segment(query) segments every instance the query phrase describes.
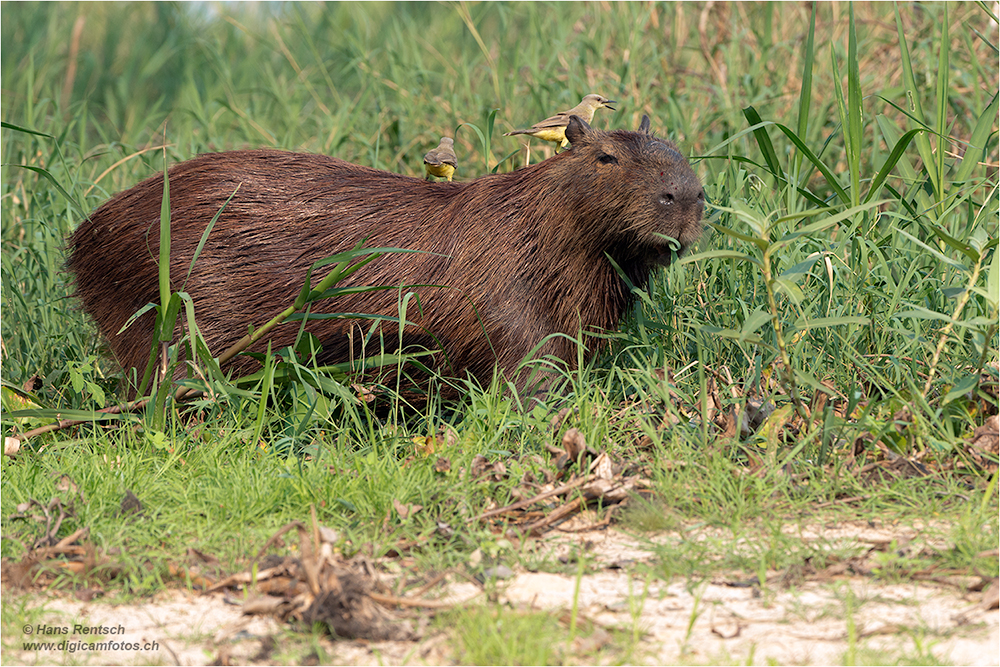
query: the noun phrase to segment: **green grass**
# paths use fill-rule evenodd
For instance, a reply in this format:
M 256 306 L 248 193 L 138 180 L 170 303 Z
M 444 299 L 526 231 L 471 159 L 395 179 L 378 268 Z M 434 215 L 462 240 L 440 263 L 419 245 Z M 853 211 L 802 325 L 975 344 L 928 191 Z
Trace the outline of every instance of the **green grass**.
M 44 381 L 32 398 L 45 413 L 10 416 L 24 406 L 4 387 L 4 436 L 40 425 L 55 410 L 68 417 L 119 403 L 118 373 L 71 293 L 63 268 L 63 241 L 84 215 L 111 195 L 172 164 L 206 151 L 258 146 L 317 152 L 400 173 L 422 175 L 421 156 L 445 134 L 455 135 L 459 181 L 524 164 L 519 142 L 499 135 L 573 105 L 591 91 L 619 100 L 618 110 L 598 112 L 595 127 L 635 129 L 643 112 L 692 159 L 709 199 L 705 237 L 684 259 L 656 275 L 607 355 L 566 379 L 566 404 L 589 444 L 649 465 L 657 498 L 631 508 L 624 525 L 632 532 L 712 529 L 715 542 L 669 541 L 656 547 L 655 577 L 699 579 L 720 571 L 765 575 L 827 553 L 778 530 L 785 524 L 863 520 L 938 521 L 954 549 L 931 558 L 947 568 L 996 569 L 996 560 L 979 555 L 997 541 L 997 499 L 986 474 L 968 469 L 870 487 L 846 468 L 846 453 L 859 441 L 865 462 L 885 448 L 941 468 L 966 460 L 962 443 L 997 407 L 998 228 L 996 28 L 986 9 L 976 4 L 818 4 L 814 23 L 805 5 L 717 4 L 710 10 L 686 4 L 351 4 L 217 5 L 4 3 L 0 22 L 2 289 L 3 381 L 18 388 L 36 374 Z M 3 458 L 2 535 L 1 555 L 16 559 L 42 527 L 8 517 L 30 497 L 47 503 L 64 473 L 80 487 L 60 536 L 87 525 L 95 546 L 122 551 L 121 594 L 145 594 L 167 583 L 167 566 L 192 545 L 240 569 L 276 528 L 316 507 L 321 521 L 343 532 L 346 548 L 382 552 L 403 538 L 428 538 L 417 557 L 427 567 L 461 566 L 477 547 L 508 559 L 545 558 L 497 545 L 497 535 L 467 518 L 508 501 L 525 472 L 544 477 L 530 456 L 561 440 L 548 429 L 556 402 L 528 409 L 496 387 L 471 391 L 458 403 L 376 417 L 335 377 L 325 383 L 258 381 L 196 402 L 196 418 L 164 399 L 156 409 L 29 440 L 18 459 Z M 719 414 L 754 399 L 777 405 L 800 424 L 793 438 L 772 424 L 741 440 L 721 440 L 704 413 L 718 399 Z M 502 481 L 472 481 L 466 473 L 476 453 L 507 463 Z M 449 427 L 457 440 L 425 458 L 413 443 Z M 143 501 L 143 515 L 132 522 L 115 516 L 126 489 Z M 462 659 L 543 662 L 560 656 L 498 653 Z M 400 521 L 392 501 L 425 507 Z M 438 456 L 451 460 L 448 473 L 433 469 Z M 677 426 L 659 430 L 664 414 L 676 416 Z M 887 562 L 895 578 L 914 568 Z M 809 409 L 821 394 L 828 400 L 815 415 Z M 648 451 L 635 448 L 642 434 L 653 442 Z M 535 161 L 550 150 L 533 144 Z
M 484 608 L 472 613 L 456 614 L 445 627 L 453 627 L 458 645 L 458 659 L 461 664 L 481 665 L 492 664 L 527 665 L 552 664 L 559 661 L 557 644 L 560 628 L 555 618 L 550 614 L 542 612 L 528 613 L 516 613 L 499 607 L 494 609 Z

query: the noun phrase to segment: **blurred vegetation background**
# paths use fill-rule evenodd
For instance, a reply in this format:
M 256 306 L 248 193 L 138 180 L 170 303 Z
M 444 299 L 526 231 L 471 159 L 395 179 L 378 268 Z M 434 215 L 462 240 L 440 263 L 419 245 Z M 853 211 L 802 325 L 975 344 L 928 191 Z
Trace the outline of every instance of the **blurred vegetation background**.
M 132 150 L 161 142 L 165 134 L 179 160 L 199 151 L 264 146 L 336 154 L 350 160 L 372 160 L 377 151 L 380 167 L 417 174 L 420 152 L 463 122 L 479 123 L 488 109 L 499 108 L 498 125 L 505 131 L 574 105 L 591 90 L 622 100 L 620 111 L 606 125 L 634 127 L 645 112 L 696 156 L 747 126 L 740 109 L 752 104 L 764 118 L 789 119 L 798 111 L 810 3 L 456 3 L 3 3 L 3 117 L 37 129 L 61 129 L 91 150 Z M 949 124 L 954 141 L 968 140 L 977 117 L 997 88 L 996 56 L 978 35 L 996 36 L 996 26 L 976 3 L 951 3 Z M 890 103 L 910 109 L 891 3 L 857 3 L 859 70 L 869 112 L 903 117 Z M 837 113 L 828 49 L 845 56 L 848 3 L 818 4 L 809 132 L 802 139 L 821 142 L 836 129 Z M 899 7 L 920 95 L 931 104 L 937 73 L 943 4 L 907 3 Z M 465 162 L 474 165 L 478 141 L 464 136 Z

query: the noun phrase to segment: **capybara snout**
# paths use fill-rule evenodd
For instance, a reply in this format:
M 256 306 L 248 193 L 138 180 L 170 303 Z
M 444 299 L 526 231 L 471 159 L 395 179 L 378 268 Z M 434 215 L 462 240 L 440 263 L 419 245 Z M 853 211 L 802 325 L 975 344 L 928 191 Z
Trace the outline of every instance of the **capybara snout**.
M 705 198 L 698 178 L 674 145 L 651 134 L 647 117 L 637 131 L 600 132 L 574 116 L 565 130 L 572 148 L 539 163 L 509 173 L 486 175 L 463 183 L 433 182 L 356 165 L 331 157 L 270 150 L 237 151 L 202 155 L 169 169 L 171 224 L 170 272 L 172 289 L 186 291 L 194 301 L 196 322 L 215 356 L 293 302 L 312 263 L 356 246 L 404 248 L 418 252 L 384 254 L 339 286 L 388 286 L 396 289 L 349 293 L 312 304 L 312 313 L 347 313 L 383 316 L 376 324 L 355 318 L 329 318 L 309 322 L 307 329 L 323 343 L 320 363 L 354 362 L 378 351 L 418 346 L 438 350 L 430 364 L 443 374 L 488 383 L 497 369 L 521 384 L 517 369 L 525 357 L 551 355 L 575 367 L 580 334 L 588 360 L 600 346 L 593 334 L 616 328 L 634 298 L 614 263 L 636 288 L 645 286 L 653 269 L 698 239 Z M 163 177 L 158 174 L 111 198 L 84 220 L 70 239 L 69 270 L 75 275 L 77 294 L 124 368 L 143 368 L 148 359 L 153 317 L 148 313 L 122 332 L 121 328 L 137 310 L 158 299 L 157 264 Z M 269 338 L 273 350 L 294 342 L 299 323 L 278 327 Z M 255 371 L 259 362 L 239 355 L 225 367 L 237 375 Z M 411 293 L 402 335 L 391 320 Z M 208 224 L 222 210 L 192 269 L 192 260 Z

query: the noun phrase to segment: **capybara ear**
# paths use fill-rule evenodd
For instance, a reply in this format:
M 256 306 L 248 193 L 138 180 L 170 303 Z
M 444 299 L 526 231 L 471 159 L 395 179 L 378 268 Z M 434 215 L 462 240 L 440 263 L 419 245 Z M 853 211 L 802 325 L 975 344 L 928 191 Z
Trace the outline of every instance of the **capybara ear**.
M 647 114 L 643 114 L 640 125 L 638 129 L 638 132 L 650 134 L 650 120 Z
M 583 119 L 576 115 L 571 115 L 567 126 L 565 132 L 566 137 L 569 142 L 574 145 L 584 140 L 589 133 L 592 132 L 591 126 Z

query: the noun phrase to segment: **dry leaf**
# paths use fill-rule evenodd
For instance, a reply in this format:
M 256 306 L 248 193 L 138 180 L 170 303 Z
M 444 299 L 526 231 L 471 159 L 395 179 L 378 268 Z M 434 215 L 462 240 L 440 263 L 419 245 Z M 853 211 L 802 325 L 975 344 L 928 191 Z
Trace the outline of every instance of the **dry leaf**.
M 741 416 L 741 435 L 746 438 L 757 432 L 774 410 L 773 404 L 755 399 L 748 399 L 744 410 Z
M 35 391 L 39 389 L 43 386 L 43 382 L 42 378 L 35 374 L 25 382 L 22 386 L 23 390 L 30 393 Z
M 61 491 L 68 491 L 74 494 L 79 490 L 72 478 L 65 474 L 60 476 L 60 477 L 55 486 L 56 490 Z
M 340 532 L 325 526 L 321 525 L 318 528 L 319 536 L 322 543 L 331 544 L 337 544 L 340 540 Z
M 410 439 L 415 444 L 417 454 L 424 457 L 428 457 L 434 454 L 438 445 L 438 441 L 434 438 L 426 436 L 417 436 Z
M 350 385 L 351 387 L 356 393 L 358 399 L 365 403 L 369 403 L 375 400 L 376 396 L 373 390 L 360 384 L 355 383 Z
M 570 460 L 574 461 L 578 460 L 581 454 L 586 450 L 587 446 L 585 439 L 581 431 L 576 428 L 570 428 L 564 435 L 562 441 L 563 447 L 568 455 Z
M 565 407 L 560 410 L 552 419 L 550 422 L 550 428 L 553 434 L 557 433 L 565 422 L 572 409 L 569 407 Z
M 1000 453 L 1000 418 L 996 415 L 991 415 L 982 426 L 976 428 L 970 440 L 969 446 L 980 453 L 988 456 L 997 457 Z
M 441 424 L 438 428 L 438 432 L 436 438 L 438 443 L 450 447 L 456 445 L 458 441 L 458 435 L 454 428 L 446 424 Z
M 393 499 L 392 503 L 394 508 L 401 519 L 406 519 L 416 513 L 423 509 L 422 505 L 415 504 L 405 505 L 396 499 Z
M 606 452 L 601 452 L 589 467 L 588 472 L 595 474 L 600 479 L 610 480 L 613 476 L 612 467 L 612 463 L 610 458 Z
M 994 578 L 987 588 L 983 591 L 980 605 L 982 609 L 987 610 L 997 609 L 1000 605 L 1000 580 Z

